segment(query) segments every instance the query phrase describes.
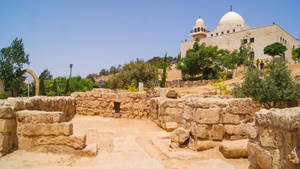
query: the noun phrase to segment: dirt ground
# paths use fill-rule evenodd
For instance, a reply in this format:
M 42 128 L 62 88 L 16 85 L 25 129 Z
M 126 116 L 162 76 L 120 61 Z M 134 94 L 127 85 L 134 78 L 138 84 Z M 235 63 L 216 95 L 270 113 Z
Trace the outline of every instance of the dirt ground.
M 124 119 L 118 119 L 97 117 L 79 116 L 72 120 L 74 127 L 74 133 L 83 133 L 87 134 L 87 144 L 97 143 L 99 145 L 97 157 L 83 157 L 70 154 L 57 154 L 47 153 L 27 152 L 19 150 L 0 158 L 0 169 L 76 169 L 163 169 L 238 169 L 247 169 L 249 164 L 247 159 L 225 159 L 217 148 L 205 151 L 197 152 L 186 149 L 169 150 L 169 134 L 160 128 L 150 120 Z

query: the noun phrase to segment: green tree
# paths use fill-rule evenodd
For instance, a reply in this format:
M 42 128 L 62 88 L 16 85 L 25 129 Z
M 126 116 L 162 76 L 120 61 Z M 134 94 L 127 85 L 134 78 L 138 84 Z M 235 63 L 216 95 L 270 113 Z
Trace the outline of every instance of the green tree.
M 57 95 L 57 86 L 56 79 L 54 79 L 51 91 L 55 94 L 53 95 Z
M 286 46 L 281 43 L 277 42 L 274 43 L 265 47 L 264 50 L 264 54 L 266 54 L 272 56 L 272 57 L 279 56 L 284 58 L 285 55 L 284 54 L 287 49 Z
M 163 70 L 161 78 L 160 87 L 165 87 L 166 83 L 167 73 L 167 69 L 169 66 L 168 62 L 167 61 L 167 53 L 166 53 L 162 64 Z
M 23 67 L 25 64 L 29 64 L 29 55 L 25 53 L 22 39 L 20 39 L 16 38 L 11 44 L 10 46 L 6 48 L 2 48 L 0 52 L 0 79 L 4 80 L 4 82 L 5 90 L 10 91 L 11 91 L 12 96 L 15 96 L 13 91 L 18 91 L 18 90 L 22 85 L 25 79 Z
M 49 88 L 47 88 L 48 86 L 46 88 L 45 83 L 45 81 L 50 80 L 54 79 L 53 78 L 53 77 L 48 69 L 45 69 L 39 76 L 39 81 L 40 95 L 47 95 L 45 94 L 49 92 Z
M 295 49 L 293 46 L 292 53 L 292 58 L 295 62 L 296 64 L 298 60 L 299 63 L 300 55 L 300 48 Z
M 135 82 L 136 87 L 138 87 L 138 82 L 143 82 L 145 87 L 149 88 L 154 86 L 155 84 L 155 80 L 159 79 L 158 78 L 158 71 L 156 67 L 142 60 L 138 59 L 136 59 L 136 60 L 124 65 L 119 73 L 116 74 L 109 78 L 107 82 L 107 87 L 112 88 L 121 88 L 125 89 L 133 83 L 131 82 Z
M 287 62 L 281 57 L 277 58 L 273 58 L 269 64 L 265 66 L 264 71 L 256 69 L 257 70 L 251 70 L 246 73 L 245 79 L 241 86 L 237 86 L 232 90 L 233 95 L 237 97 L 241 96 L 254 98 L 253 100 L 261 102 L 265 104 L 269 107 L 274 106 L 274 107 L 278 106 L 278 103 L 283 102 L 292 102 L 298 100 L 300 97 L 300 84 L 296 81 L 291 78 L 290 72 L 287 68 Z

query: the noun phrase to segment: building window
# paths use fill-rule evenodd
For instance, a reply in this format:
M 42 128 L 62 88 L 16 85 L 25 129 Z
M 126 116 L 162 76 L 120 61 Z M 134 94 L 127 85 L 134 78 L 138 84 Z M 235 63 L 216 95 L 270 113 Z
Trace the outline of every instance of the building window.
M 243 39 L 243 43 L 246 44 L 247 43 L 247 39 Z
M 254 43 L 254 38 L 250 38 L 250 43 Z
M 235 32 L 235 29 L 233 29 L 233 32 Z
M 228 31 L 227 29 L 227 33 L 230 33 L 229 29 Z
M 225 32 L 221 32 L 222 36 L 224 33 Z
M 200 31 L 200 27 L 198 27 L 198 33 Z
M 216 33 L 216 36 L 218 36 L 218 33 Z
M 214 34 L 211 34 L 211 38 L 213 35 Z
M 282 42 L 282 37 L 280 37 L 280 42 Z

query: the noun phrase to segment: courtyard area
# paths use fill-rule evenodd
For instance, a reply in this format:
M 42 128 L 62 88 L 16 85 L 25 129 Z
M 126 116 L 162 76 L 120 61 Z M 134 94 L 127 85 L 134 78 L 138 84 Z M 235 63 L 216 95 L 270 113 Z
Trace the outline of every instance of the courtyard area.
M 98 155 L 94 157 L 83 156 L 71 154 L 57 154 L 49 153 L 27 152 L 22 150 L 18 150 L 5 156 L 0 159 L 0 168 L 3 169 L 42 169 L 69 169 L 73 168 L 80 169 L 168 169 L 243 169 L 247 169 L 249 164 L 248 159 L 227 159 L 219 152 L 218 147 L 209 150 L 197 152 L 187 149 L 189 148 L 169 149 L 170 140 L 169 133 L 158 127 L 152 120 L 140 119 L 107 118 L 92 116 L 77 116 L 72 120 L 73 126 L 74 134 L 87 134 L 87 144 L 98 143 Z

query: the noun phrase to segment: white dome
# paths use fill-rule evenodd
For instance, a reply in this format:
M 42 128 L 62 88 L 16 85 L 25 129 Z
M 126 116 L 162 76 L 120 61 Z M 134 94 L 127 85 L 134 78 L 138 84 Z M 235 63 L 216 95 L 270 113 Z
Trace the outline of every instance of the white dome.
M 198 18 L 196 21 L 196 26 L 200 26 L 198 27 L 203 26 L 204 26 L 204 22 L 202 18 Z
M 219 23 L 219 25 L 235 25 L 233 26 L 239 25 L 243 25 L 245 24 L 244 20 L 238 13 L 231 11 L 227 13 L 221 18 L 221 19 Z

